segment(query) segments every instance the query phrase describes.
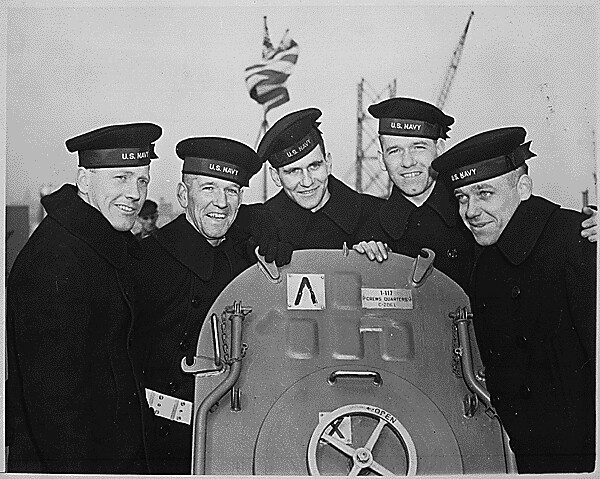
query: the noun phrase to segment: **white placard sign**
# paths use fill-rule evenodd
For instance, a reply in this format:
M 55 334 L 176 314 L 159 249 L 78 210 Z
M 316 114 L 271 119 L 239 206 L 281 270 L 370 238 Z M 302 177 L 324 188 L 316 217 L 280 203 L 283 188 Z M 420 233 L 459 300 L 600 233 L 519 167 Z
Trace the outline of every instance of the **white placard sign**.
M 361 288 L 362 308 L 369 309 L 413 309 L 412 291 L 409 289 L 400 289 L 394 288 L 390 289 L 382 288 Z
M 287 273 L 287 308 L 290 310 L 320 310 L 325 309 L 325 280 L 323 274 L 315 274 Z

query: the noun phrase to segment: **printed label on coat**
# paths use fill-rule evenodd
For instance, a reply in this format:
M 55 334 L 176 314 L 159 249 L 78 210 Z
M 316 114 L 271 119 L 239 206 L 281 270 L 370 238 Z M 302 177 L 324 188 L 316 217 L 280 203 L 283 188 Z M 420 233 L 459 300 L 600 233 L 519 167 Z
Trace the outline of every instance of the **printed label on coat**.
M 409 289 L 398 289 L 368 288 L 361 288 L 362 308 L 369 309 L 413 309 L 412 291 Z
M 178 422 L 184 423 L 189 425 L 191 424 L 192 408 L 193 402 L 187 401 L 160 393 L 156 391 L 146 388 L 146 397 L 149 405 L 153 410 L 155 415 Z
M 324 433 L 328 435 L 332 436 L 340 440 L 346 444 L 352 444 L 352 433 L 351 416 L 343 416 L 337 418 L 332 422 L 330 426 L 325 429 Z M 329 412 L 319 412 L 319 423 L 323 422 L 323 418 L 329 414 Z
M 311 274 L 287 273 L 287 310 L 320 310 L 325 309 L 325 280 L 323 274 Z

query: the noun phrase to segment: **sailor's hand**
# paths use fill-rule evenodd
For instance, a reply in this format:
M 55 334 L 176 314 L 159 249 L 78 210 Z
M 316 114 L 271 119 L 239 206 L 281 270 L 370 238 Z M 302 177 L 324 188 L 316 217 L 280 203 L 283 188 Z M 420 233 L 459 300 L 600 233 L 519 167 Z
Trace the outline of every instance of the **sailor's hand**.
M 276 266 L 279 267 L 289 264 L 291 260 L 293 251 L 293 246 L 289 243 L 280 240 L 272 236 L 269 241 L 259 244 L 259 249 L 258 253 L 262 255 L 267 263 L 275 262 Z
M 376 260 L 381 263 L 388 258 L 388 245 L 379 241 L 374 241 L 372 240 L 368 242 L 362 241 L 352 247 L 356 251 L 362 254 L 366 254 L 370 261 Z
M 588 239 L 591 242 L 597 242 L 597 212 L 593 207 L 587 206 L 582 209 L 583 214 L 589 215 L 589 218 L 583 221 L 581 225 L 582 227 L 581 236 Z

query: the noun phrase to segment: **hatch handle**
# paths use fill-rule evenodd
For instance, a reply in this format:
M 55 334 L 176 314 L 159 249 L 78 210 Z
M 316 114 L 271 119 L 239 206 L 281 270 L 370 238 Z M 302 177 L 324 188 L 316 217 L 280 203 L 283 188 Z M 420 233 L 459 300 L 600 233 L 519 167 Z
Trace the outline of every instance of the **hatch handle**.
M 281 280 L 281 276 L 278 268 L 275 263 L 276 262 L 267 263 L 264 256 L 260 255 L 258 251 L 259 247 L 257 246 L 255 250 L 255 254 L 259 268 L 272 283 L 279 283 Z
M 373 384 L 380 387 L 383 383 L 381 376 L 378 372 L 374 371 L 354 371 L 338 370 L 331 373 L 328 378 L 328 383 L 332 385 L 335 384 L 338 378 L 361 379 L 367 378 L 373 380 Z
M 422 248 L 420 252 L 417 256 L 414 262 L 413 271 L 411 279 L 412 286 L 416 288 L 420 287 L 424 282 L 433 269 L 433 264 L 435 257 L 435 252 L 427 248 Z

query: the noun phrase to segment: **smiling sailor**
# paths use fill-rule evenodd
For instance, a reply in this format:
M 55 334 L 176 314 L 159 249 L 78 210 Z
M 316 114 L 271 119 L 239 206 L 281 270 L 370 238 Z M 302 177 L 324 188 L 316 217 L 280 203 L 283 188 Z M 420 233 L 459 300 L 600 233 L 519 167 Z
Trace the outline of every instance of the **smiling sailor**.
M 387 172 L 393 184 L 390 196 L 380 209 L 364 226 L 360 234 L 362 240 L 378 240 L 387 244 L 392 251 L 415 257 L 422 248 L 429 248 L 436 253 L 434 265 L 462 286 L 466 285 L 474 240 L 459 220 L 453 198 L 443 184 L 437 183 L 437 173 L 431 169 L 431 162 L 443 152 L 450 127 L 455 120 L 433 105 L 413 98 L 397 97 L 369 106 L 368 111 L 379 120 L 378 129 L 381 150 L 379 160 L 381 169 Z M 360 246 L 356 250 L 363 252 Z
M 187 138 L 176 145 L 176 153 L 183 161 L 182 178 L 177 187 L 177 197 L 184 213 L 140 242 L 145 255 L 137 280 L 139 312 L 136 335 L 142 339 L 147 399 L 155 413 L 155 420 L 147 437 L 151 473 L 156 474 L 189 474 L 191 470 L 191 452 L 192 430 L 190 422 L 194 388 L 194 376 L 181 371 L 181 361 L 184 356 L 193 357 L 200 328 L 210 307 L 218 295 L 233 278 L 253 263 L 253 259 L 247 254 L 246 236 L 237 226 L 235 220 L 242 201 L 243 188 L 248 186 L 250 178 L 261 169 L 262 161 L 250 147 L 231 139 L 215 137 Z
M 7 301 L 7 332 L 8 374 L 6 408 L 6 435 L 9 448 L 7 471 L 12 472 L 71 474 L 148 474 L 143 428 L 151 415 L 140 386 L 141 372 L 134 367 L 129 333 L 134 320 L 132 307 L 133 277 L 132 265 L 139 254 L 139 246 L 130 231 L 146 197 L 154 142 L 161 136 L 162 127 L 151 123 L 132 123 L 106 126 L 66 140 L 67 151 L 79 153 L 76 185 L 67 184 L 40 200 L 47 214 L 19 254 L 8 278 Z
M 436 159 L 432 165 L 458 198 L 460 216 L 479 245 L 469 290 L 478 345 L 486 371 L 486 384 L 491 394 L 492 402 L 510 438 L 510 446 L 515 454 L 519 473 L 591 472 L 594 468 L 594 425 L 596 309 L 596 243 L 589 242 L 579 234 L 579 226 L 586 215 L 559 206 L 533 194 L 526 161 L 534 156 L 525 140 L 526 130 L 520 127 L 509 127 L 484 132 L 464 140 Z
M 309 108 L 293 112 L 279 119 L 265 134 L 258 148 L 258 153 L 264 161 L 269 161 L 271 178 L 281 190 L 265 203 L 265 207 L 275 215 L 281 236 L 296 249 L 341 249 L 345 241 L 349 247 L 357 241 L 356 233 L 369 216 L 377 212 L 382 200 L 372 196 L 358 193 L 347 186 L 331 174 L 332 164 L 331 154 L 326 151 L 322 134 L 319 130 L 317 120 L 322 114 L 318 108 Z
M 442 182 L 437 181 L 438 174 L 431 166 L 434 161 L 440 164 L 442 160 L 435 159 L 445 151 L 445 142 L 454 119 L 433 105 L 413 98 L 399 97 L 389 99 L 370 106 L 367 110 L 380 121 L 378 129 L 381 150 L 379 159 L 381 168 L 387 172 L 393 184 L 391 195 L 376 214 L 364 225 L 359 235 L 361 243 L 354 248 L 361 253 L 366 252 L 371 259 L 383 260 L 387 255 L 381 243 L 386 243 L 394 252 L 415 257 L 422 248 L 429 248 L 436 253 L 434 266 L 447 275 L 465 289 L 468 283 L 470 267 L 475 245 L 475 241 L 458 216 L 458 210 L 453 196 Z M 582 236 L 596 242 L 596 214 L 582 222 Z M 460 171 L 458 175 L 469 176 L 473 171 Z

